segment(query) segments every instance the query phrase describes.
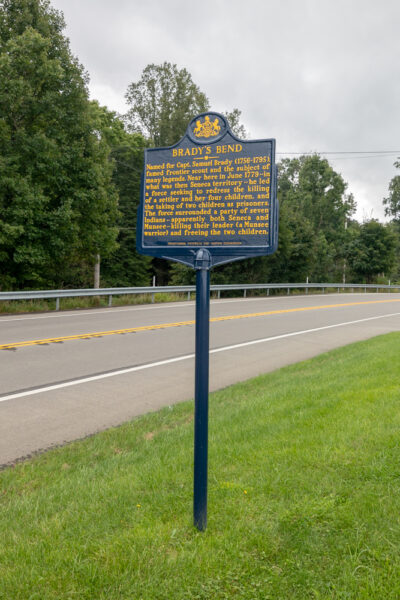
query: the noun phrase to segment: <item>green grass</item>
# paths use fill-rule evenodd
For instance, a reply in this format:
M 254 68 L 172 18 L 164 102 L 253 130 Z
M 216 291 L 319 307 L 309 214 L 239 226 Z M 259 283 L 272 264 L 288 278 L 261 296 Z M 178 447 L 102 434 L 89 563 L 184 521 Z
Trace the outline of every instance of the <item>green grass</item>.
M 0 301 L 0 314 L 13 314 L 54 311 L 56 308 L 56 299 L 43 300 L 39 299 L 37 300 L 27 300 L 5 301 Z M 91 297 L 68 297 L 60 299 L 60 310 L 88 309 L 93 308 L 103 308 L 108 307 L 108 296 L 93 296 Z M 152 302 L 152 294 L 134 294 L 130 295 L 113 296 L 112 306 L 122 306 L 142 304 L 148 304 Z M 154 299 L 155 303 L 175 302 L 188 300 L 187 294 L 159 293 L 154 293 Z M 191 294 L 193 300 L 194 294 Z
M 213 394 L 210 398 L 209 486 L 209 517 L 207 531 L 200 533 L 192 527 L 192 464 L 193 442 L 192 403 L 185 403 L 138 419 L 126 425 L 48 453 L 0 472 L 0 599 L 159 600 L 262 600 L 317 599 L 392 600 L 400 598 L 400 334 L 391 334 L 337 350 Z

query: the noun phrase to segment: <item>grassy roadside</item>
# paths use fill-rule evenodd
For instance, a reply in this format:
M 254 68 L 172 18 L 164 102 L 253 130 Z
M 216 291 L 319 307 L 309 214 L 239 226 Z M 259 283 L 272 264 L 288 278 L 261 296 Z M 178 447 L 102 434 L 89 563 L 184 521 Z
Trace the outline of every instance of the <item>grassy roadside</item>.
M 191 527 L 192 477 L 192 403 L 186 403 L 138 419 L 129 424 L 57 450 L 0 472 L 0 598 L 8 599 L 207 600 L 241 599 L 246 600 L 331 599 L 384 600 L 400 598 L 400 373 L 399 334 L 391 334 L 334 351 L 213 394 L 210 399 L 209 526 L 203 534 Z
M 36 299 L 34 300 L 26 300 L 0 301 L 0 315 L 5 314 L 11 314 L 30 313 L 56 311 L 56 299 Z M 68 310 L 98 308 L 104 308 L 108 307 L 108 296 L 95 296 L 91 297 L 82 297 L 60 298 L 60 310 Z M 113 296 L 112 306 L 125 306 L 147 304 L 152 302 L 152 294 L 135 294 L 129 295 Z M 177 302 L 188 300 L 187 294 L 154 293 L 154 303 Z

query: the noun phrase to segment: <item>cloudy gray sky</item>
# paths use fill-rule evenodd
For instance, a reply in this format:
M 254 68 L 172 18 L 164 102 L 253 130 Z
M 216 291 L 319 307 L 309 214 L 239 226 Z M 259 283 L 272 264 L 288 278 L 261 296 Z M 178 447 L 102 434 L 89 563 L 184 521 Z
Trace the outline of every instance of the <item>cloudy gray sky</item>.
M 238 107 L 242 112 L 242 120 L 252 138 L 276 137 L 278 152 L 360 152 L 356 155 L 347 154 L 327 156 L 334 168 L 342 174 L 358 205 L 357 218 L 384 218 L 382 199 L 387 195 L 389 181 L 397 173 L 393 163 L 400 152 L 400 1 L 394 0 L 273 0 L 112 0 L 50 0 L 53 6 L 63 11 L 72 50 L 89 73 L 91 97 L 121 114 L 127 111 L 124 95 L 129 84 L 139 79 L 146 64 L 169 61 L 187 69 L 195 82 L 209 98 L 212 110 L 223 111 Z M 393 155 L 377 155 L 375 151 L 394 151 Z

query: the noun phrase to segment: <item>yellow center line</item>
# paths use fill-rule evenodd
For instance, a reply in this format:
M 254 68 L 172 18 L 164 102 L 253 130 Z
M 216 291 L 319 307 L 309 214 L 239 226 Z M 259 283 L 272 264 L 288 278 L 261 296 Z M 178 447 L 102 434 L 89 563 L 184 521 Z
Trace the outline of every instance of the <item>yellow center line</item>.
M 43 339 L 17 342 L 0 345 L 0 350 L 12 349 L 29 346 L 38 345 L 45 345 L 53 343 L 60 343 L 66 341 L 97 338 L 113 335 L 133 333 L 162 329 L 192 325 L 196 322 L 193 320 L 144 326 L 114 330 L 81 334 Z M 353 302 L 306 307 L 302 307 L 287 309 L 266 311 L 262 312 L 216 317 L 211 318 L 209 322 L 217 322 L 281 314 L 316 310 L 375 304 L 400 302 L 400 299 L 390 299 L 386 300 L 380 300 L 357 302 Z

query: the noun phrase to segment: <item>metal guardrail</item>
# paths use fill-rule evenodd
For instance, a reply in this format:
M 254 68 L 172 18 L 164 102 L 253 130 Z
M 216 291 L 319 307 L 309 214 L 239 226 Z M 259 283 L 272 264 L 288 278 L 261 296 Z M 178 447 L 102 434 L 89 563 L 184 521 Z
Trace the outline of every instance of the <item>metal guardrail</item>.
M 56 310 L 59 310 L 60 298 L 94 296 L 108 296 L 108 305 L 112 307 L 112 296 L 117 295 L 150 295 L 153 303 L 156 293 L 167 293 L 180 294 L 187 293 L 188 300 L 195 291 L 195 285 L 187 285 L 185 286 L 164 286 L 142 287 L 102 288 L 54 290 L 12 291 L 0 292 L 0 301 L 15 300 L 50 299 L 56 299 Z M 266 290 L 267 295 L 273 290 L 286 289 L 288 296 L 293 289 L 299 290 L 304 289 L 307 295 L 310 289 L 321 289 L 324 294 L 327 289 L 339 290 L 352 289 L 363 289 L 365 293 L 370 290 L 400 291 L 400 285 L 379 284 L 325 283 L 268 283 L 264 284 L 223 284 L 211 285 L 211 292 L 216 292 L 219 299 L 222 291 L 242 291 L 245 298 L 248 290 Z

